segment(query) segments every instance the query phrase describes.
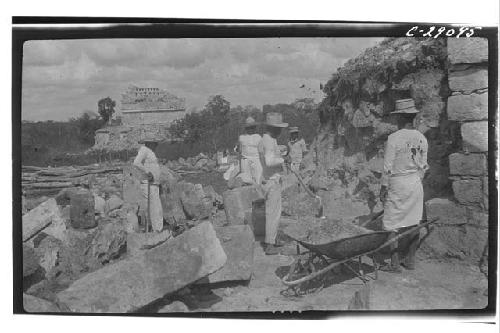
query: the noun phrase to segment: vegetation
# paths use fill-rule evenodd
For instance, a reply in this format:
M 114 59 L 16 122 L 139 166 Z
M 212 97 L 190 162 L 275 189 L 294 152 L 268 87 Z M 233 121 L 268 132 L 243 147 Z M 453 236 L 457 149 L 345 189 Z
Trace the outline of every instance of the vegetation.
M 109 123 L 110 120 L 115 111 L 114 108 L 116 106 L 116 102 L 111 99 L 109 96 L 98 101 L 98 112 L 104 122 L 105 123 Z

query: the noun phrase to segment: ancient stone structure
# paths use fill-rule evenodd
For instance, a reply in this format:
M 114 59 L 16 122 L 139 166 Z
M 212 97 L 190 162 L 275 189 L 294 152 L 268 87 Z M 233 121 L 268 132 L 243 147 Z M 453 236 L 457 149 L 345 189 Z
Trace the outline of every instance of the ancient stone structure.
M 351 219 L 350 213 L 340 209 L 356 204 L 356 215 L 363 215 L 360 221 L 383 208 L 378 197 L 383 164 L 384 146 L 388 135 L 397 129 L 389 113 L 394 110 L 394 102 L 399 99 L 412 98 L 420 112 L 416 120 L 416 125 L 429 141 L 428 162 L 431 168 L 423 182 L 425 195 L 427 218 L 438 216 L 446 223 L 453 223 L 448 227 L 436 227 L 425 241 L 422 251 L 430 255 L 439 257 L 450 256 L 476 261 L 486 253 L 484 249 L 487 243 L 488 175 L 487 171 L 488 149 L 488 41 L 480 38 L 460 39 L 454 38 L 444 39 L 390 38 L 350 60 L 334 74 L 324 89 L 326 96 L 319 106 L 320 116 L 320 131 L 310 148 L 311 153 L 305 158 L 306 170 L 313 170 L 311 184 L 323 198 L 327 208 L 325 214 Z M 456 212 L 463 212 L 459 220 Z
M 122 125 L 114 126 L 109 126 L 96 131 L 94 149 L 102 149 L 116 151 L 121 150 L 134 149 L 138 147 L 138 142 L 142 137 L 152 135 L 167 139 L 170 137 L 168 129 L 172 122 L 185 116 L 185 99 L 173 95 L 164 90 L 157 88 L 142 88 L 132 85 L 122 95 L 120 111 Z

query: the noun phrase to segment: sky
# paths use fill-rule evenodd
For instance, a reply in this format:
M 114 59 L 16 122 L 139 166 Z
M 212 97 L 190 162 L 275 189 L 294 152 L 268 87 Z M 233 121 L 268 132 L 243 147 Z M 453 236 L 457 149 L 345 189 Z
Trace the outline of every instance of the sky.
M 97 100 L 110 96 L 120 106 L 121 93 L 131 84 L 143 87 L 158 87 L 186 99 L 186 110 L 201 109 L 212 95 L 221 94 L 233 105 L 254 105 L 260 108 L 265 104 L 290 103 L 298 98 L 311 97 L 318 102 L 325 96 L 320 90 L 320 83 L 326 83 L 333 73 L 347 61 L 380 42 L 381 38 L 298 38 L 200 39 L 98 39 L 76 40 L 48 40 L 26 41 L 23 50 L 22 119 L 34 121 L 45 120 L 66 120 L 88 111 L 97 112 Z

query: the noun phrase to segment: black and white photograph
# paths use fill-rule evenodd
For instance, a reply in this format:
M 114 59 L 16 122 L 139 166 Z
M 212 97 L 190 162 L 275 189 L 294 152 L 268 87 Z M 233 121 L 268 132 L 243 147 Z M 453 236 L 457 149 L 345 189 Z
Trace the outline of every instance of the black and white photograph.
M 37 27 L 37 18 L 16 17 L 13 21 L 13 139 L 18 148 L 13 151 L 14 243 L 15 289 L 19 290 L 18 312 L 32 314 L 121 314 L 155 316 L 257 316 L 279 312 L 298 316 L 322 313 L 391 313 L 421 311 L 494 314 L 496 301 L 497 237 L 496 131 L 498 87 L 498 28 L 421 22 L 387 25 L 374 23 L 186 22 L 125 22 L 109 27 Z

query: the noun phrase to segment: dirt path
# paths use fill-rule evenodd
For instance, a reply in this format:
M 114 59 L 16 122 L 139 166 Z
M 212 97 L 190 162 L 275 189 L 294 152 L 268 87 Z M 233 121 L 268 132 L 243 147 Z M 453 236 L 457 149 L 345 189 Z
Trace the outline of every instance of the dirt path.
M 207 301 L 207 297 L 201 297 L 197 300 L 191 299 L 190 310 L 195 311 L 223 312 L 268 311 L 344 310 L 346 310 L 355 293 L 363 288 L 361 280 L 346 272 L 331 273 L 323 279 L 324 289 L 301 296 L 287 295 L 282 292 L 286 289 L 278 277 L 284 275 L 293 258 L 289 255 L 266 256 L 259 243 L 255 242 L 254 275 L 248 285 L 221 286 L 211 290 L 212 294 L 211 300 Z M 403 270 L 402 274 L 379 272 L 378 280 L 370 282 L 370 309 L 388 310 L 443 309 L 479 309 L 487 306 L 487 297 L 484 293 L 487 288 L 487 280 L 477 267 L 460 262 L 443 262 L 427 260 L 417 262 L 417 269 L 413 271 Z

